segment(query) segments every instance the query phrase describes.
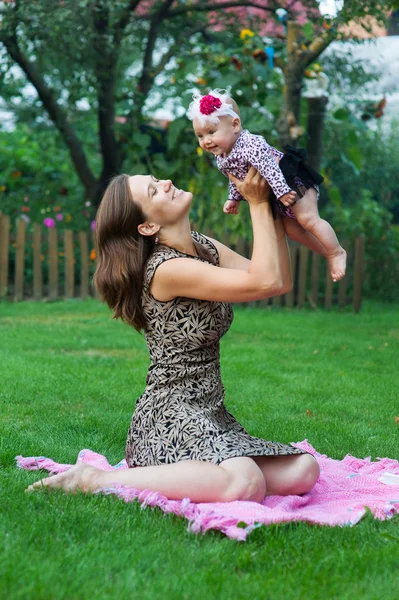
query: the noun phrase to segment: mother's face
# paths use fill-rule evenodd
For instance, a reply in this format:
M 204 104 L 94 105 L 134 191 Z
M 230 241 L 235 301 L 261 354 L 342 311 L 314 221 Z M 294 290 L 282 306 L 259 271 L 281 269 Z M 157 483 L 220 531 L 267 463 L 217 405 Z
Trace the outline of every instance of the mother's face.
M 192 194 L 176 188 L 170 180 L 159 180 L 151 175 L 136 175 L 129 177 L 129 184 L 134 201 L 139 205 L 147 217 L 148 222 L 155 223 L 161 227 L 167 225 L 173 225 L 183 218 L 187 216 L 191 204 Z

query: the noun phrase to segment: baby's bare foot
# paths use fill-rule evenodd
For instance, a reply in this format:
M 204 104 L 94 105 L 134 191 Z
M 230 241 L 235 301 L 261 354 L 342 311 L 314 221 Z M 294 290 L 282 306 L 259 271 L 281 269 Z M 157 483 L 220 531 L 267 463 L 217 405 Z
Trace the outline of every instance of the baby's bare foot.
M 347 254 L 345 250 L 341 246 L 336 254 L 328 256 L 327 257 L 331 275 L 333 281 L 336 282 L 340 280 L 345 276 L 346 270 L 346 266 Z
M 67 492 L 75 493 L 77 491 L 88 492 L 92 492 L 96 490 L 100 487 L 98 477 L 101 471 L 95 467 L 82 463 L 78 463 L 69 470 L 40 480 L 29 486 L 25 491 L 31 491 L 45 487 L 53 489 L 62 489 Z

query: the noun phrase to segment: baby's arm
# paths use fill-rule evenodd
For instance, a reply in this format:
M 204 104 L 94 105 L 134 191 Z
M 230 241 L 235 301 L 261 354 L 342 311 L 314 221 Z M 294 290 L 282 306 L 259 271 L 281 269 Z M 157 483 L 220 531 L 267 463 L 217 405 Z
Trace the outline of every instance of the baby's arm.
M 242 196 L 239 192 L 235 184 L 229 179 L 229 194 L 228 199 L 225 203 L 223 208 L 223 212 L 227 214 L 238 214 L 239 210 L 239 205 L 240 201 L 244 200 Z
M 239 192 L 235 184 L 230 180 L 229 181 L 229 191 L 228 200 L 239 202 L 245 200 Z
M 235 200 L 227 200 L 224 205 L 223 210 L 224 213 L 229 214 L 238 214 L 239 212 L 239 202 Z

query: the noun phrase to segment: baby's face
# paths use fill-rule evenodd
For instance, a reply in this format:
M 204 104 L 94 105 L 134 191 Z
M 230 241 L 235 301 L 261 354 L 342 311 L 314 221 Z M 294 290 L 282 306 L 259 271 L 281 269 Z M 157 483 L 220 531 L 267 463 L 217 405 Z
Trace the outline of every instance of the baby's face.
M 225 154 L 229 154 L 241 131 L 240 119 L 228 116 L 220 117 L 220 123 L 215 125 L 208 122 L 202 125 L 197 118 L 193 120 L 194 131 L 198 139 L 199 145 L 204 151 L 212 153 L 216 156 L 220 156 Z

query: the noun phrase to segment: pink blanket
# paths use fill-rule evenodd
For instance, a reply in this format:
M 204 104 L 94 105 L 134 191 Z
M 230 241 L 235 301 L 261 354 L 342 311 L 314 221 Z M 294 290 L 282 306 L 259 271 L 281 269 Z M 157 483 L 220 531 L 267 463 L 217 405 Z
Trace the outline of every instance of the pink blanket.
M 120 485 L 100 490 L 96 493 L 114 494 L 129 502 L 137 499 L 143 507 L 156 505 L 166 513 L 172 513 L 186 518 L 189 522 L 189 530 L 196 533 L 216 528 L 232 539 L 245 540 L 247 535 L 255 528 L 265 524 L 300 521 L 323 525 L 354 525 L 362 518 L 368 508 L 376 519 L 383 520 L 388 519 L 399 512 L 399 464 L 396 460 L 385 458 L 372 462 L 369 458 L 361 459 L 348 455 L 340 462 L 318 453 L 306 440 L 293 445 L 314 455 L 320 465 L 321 473 L 319 480 L 311 492 L 302 496 L 274 496 L 266 497 L 262 504 L 240 501 L 228 503 L 192 503 L 188 498 L 181 501 L 171 501 L 158 493 L 147 490 L 142 491 Z M 27 470 L 45 469 L 51 473 L 66 471 L 71 465 L 57 463 L 45 457 L 28 457 L 16 456 L 18 466 Z M 124 460 L 112 467 L 103 455 L 87 450 L 83 450 L 79 453 L 78 460 L 108 471 L 128 468 Z

